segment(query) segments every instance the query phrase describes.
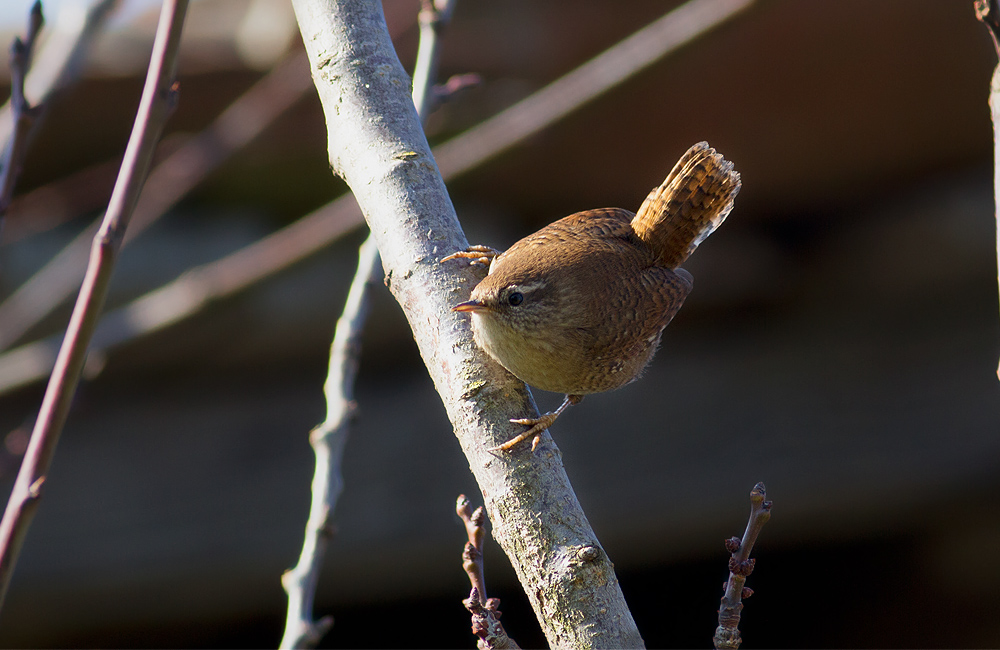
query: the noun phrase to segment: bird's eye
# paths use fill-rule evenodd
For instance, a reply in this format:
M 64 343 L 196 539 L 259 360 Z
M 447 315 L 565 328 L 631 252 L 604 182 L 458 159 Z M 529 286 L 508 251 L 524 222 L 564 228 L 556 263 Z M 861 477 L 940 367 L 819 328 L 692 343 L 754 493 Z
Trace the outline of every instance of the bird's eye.
M 508 303 L 513 306 L 519 306 L 523 301 L 523 295 L 519 292 L 512 292 L 508 297 Z

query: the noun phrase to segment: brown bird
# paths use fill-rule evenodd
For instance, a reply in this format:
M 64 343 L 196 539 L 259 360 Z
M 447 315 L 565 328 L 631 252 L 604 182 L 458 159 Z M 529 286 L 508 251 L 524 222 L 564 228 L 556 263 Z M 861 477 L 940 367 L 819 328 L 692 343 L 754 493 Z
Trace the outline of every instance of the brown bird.
M 584 395 L 618 388 L 638 378 L 655 353 L 663 331 L 692 289 L 692 276 L 678 266 L 726 219 L 741 186 L 739 175 L 730 163 L 703 141 L 688 149 L 661 185 L 650 192 L 636 214 L 618 207 L 588 210 L 560 219 L 518 242 L 502 253 L 479 245 L 441 259 L 471 258 L 473 263 L 489 264 L 489 274 L 472 290 L 471 299 L 452 308 L 456 311 L 470 312 L 475 342 L 510 372 L 529 385 L 567 395 L 559 408 L 538 418 L 515 419 L 511 421 L 531 428 L 492 450 L 505 450 L 532 436 L 534 450 L 541 435 L 570 404 L 578 403 Z

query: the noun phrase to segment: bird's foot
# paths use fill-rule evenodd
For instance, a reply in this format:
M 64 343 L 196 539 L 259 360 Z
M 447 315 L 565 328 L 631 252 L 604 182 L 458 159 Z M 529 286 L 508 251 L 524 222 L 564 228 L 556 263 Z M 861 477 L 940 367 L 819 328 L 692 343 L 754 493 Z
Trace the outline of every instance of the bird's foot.
M 541 434 L 555 421 L 558 416 L 555 412 L 548 412 L 538 418 L 533 418 L 511 419 L 510 422 L 530 427 L 529 429 L 505 442 L 500 445 L 491 448 L 486 451 L 503 451 L 508 450 L 525 440 L 529 438 L 533 438 L 531 448 L 534 453 L 540 441 Z
M 482 245 L 473 245 L 463 251 L 456 252 L 441 259 L 440 263 L 456 259 L 463 258 L 470 259 L 470 264 L 482 264 L 488 266 L 494 258 L 501 254 L 501 251 Z
M 510 422 L 531 427 L 524 432 L 497 446 L 488 449 L 487 451 L 504 451 L 510 449 L 528 438 L 532 438 L 531 451 L 535 451 L 540 441 L 541 434 L 552 425 L 563 411 L 572 404 L 577 404 L 582 399 L 583 395 L 567 395 L 560 406 L 554 411 L 546 413 L 537 418 L 529 418 L 511 419 Z

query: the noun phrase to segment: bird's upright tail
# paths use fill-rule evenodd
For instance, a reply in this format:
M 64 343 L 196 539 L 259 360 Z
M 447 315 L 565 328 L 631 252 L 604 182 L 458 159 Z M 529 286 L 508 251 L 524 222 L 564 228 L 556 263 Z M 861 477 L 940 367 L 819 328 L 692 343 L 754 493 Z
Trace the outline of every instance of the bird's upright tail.
M 636 234 L 652 248 L 662 266 L 672 269 L 679 267 L 694 251 L 725 219 L 733 207 L 735 197 L 741 186 L 740 176 L 733 166 L 705 142 L 700 142 L 689 149 L 677 163 L 661 185 L 650 192 L 631 223 Z

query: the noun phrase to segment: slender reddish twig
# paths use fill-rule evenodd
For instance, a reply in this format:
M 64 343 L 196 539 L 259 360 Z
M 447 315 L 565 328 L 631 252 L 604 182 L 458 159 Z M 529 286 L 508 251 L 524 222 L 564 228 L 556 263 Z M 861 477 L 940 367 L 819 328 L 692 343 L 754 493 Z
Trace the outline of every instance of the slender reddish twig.
M 166 120 L 176 106 L 177 93 L 175 81 L 176 58 L 188 0 L 164 0 L 147 77 L 136 119 L 123 161 L 121 171 L 100 231 L 94 240 L 90 262 L 27 449 L 0 527 L 0 606 L 6 593 L 17 557 L 38 504 L 42 488 L 83 367 L 88 345 L 104 301 L 117 254 L 146 176 L 155 146 Z
M 756 483 L 750 494 L 751 512 L 747 527 L 742 539 L 734 537 L 726 540 L 726 546 L 731 554 L 729 564 L 730 574 L 721 603 L 718 619 L 719 623 L 713 639 L 715 648 L 722 649 L 738 649 L 742 641 L 738 628 L 742 607 L 742 599 L 750 597 L 754 591 L 745 587 L 746 578 L 753 572 L 755 561 L 749 557 L 760 530 L 770 517 L 771 501 L 767 501 L 764 483 Z

